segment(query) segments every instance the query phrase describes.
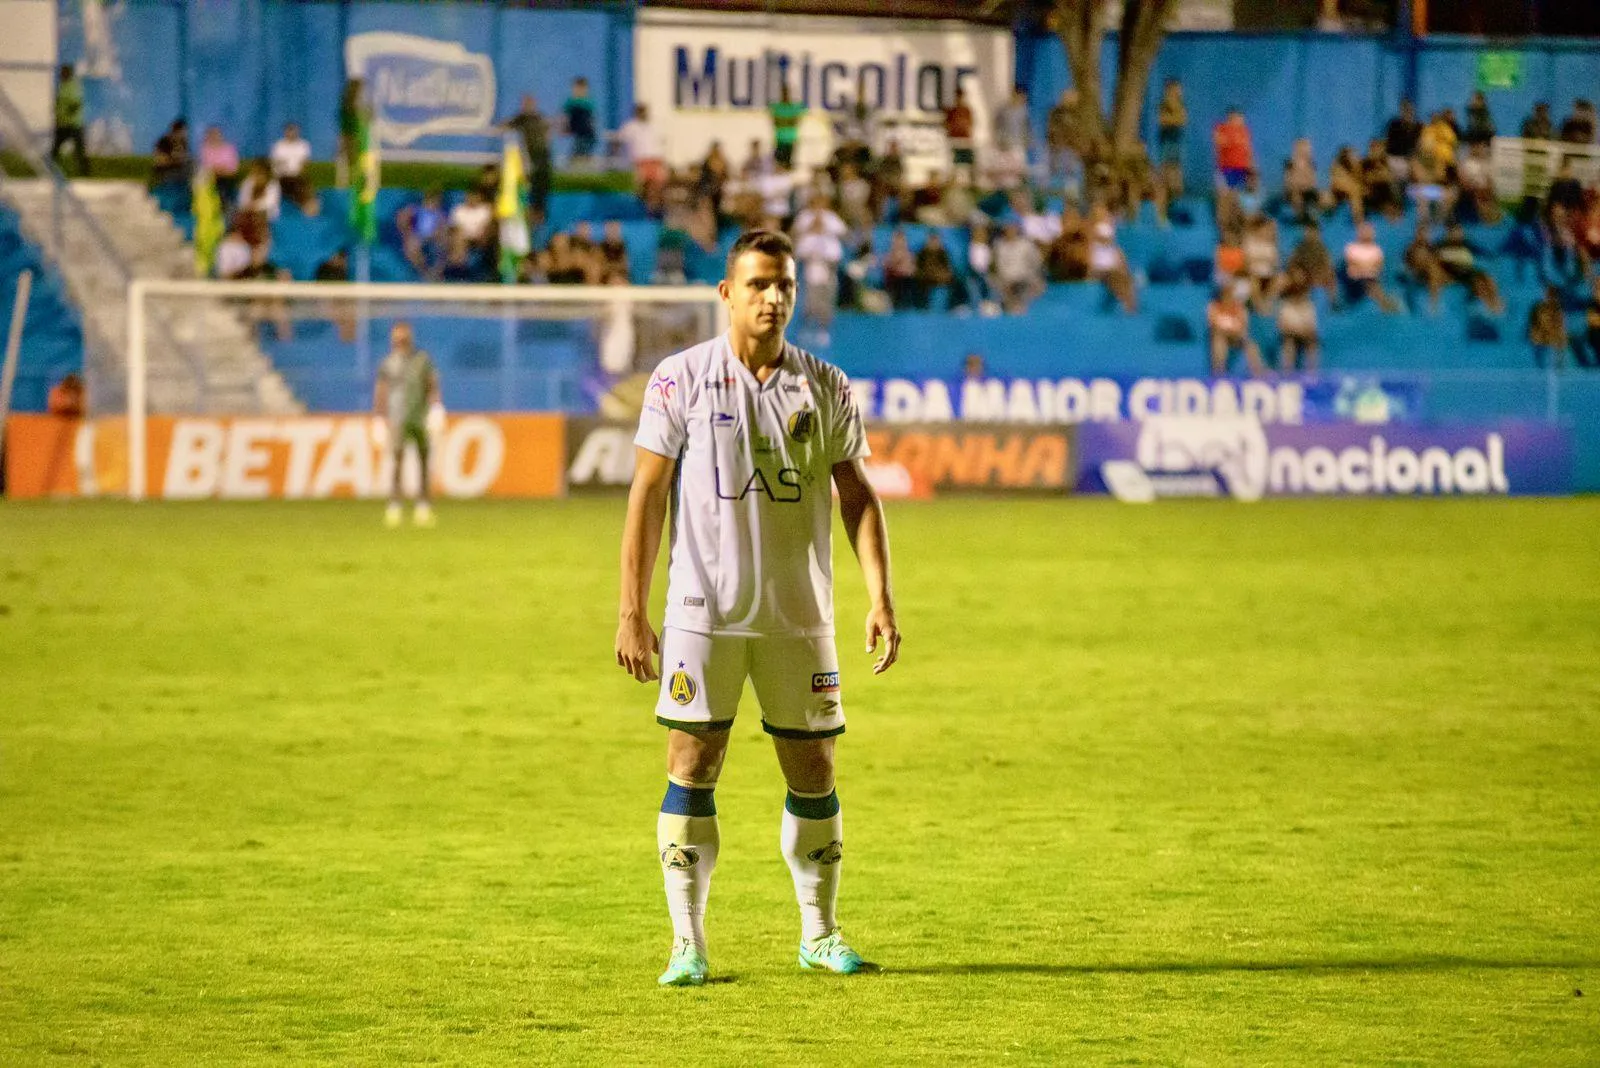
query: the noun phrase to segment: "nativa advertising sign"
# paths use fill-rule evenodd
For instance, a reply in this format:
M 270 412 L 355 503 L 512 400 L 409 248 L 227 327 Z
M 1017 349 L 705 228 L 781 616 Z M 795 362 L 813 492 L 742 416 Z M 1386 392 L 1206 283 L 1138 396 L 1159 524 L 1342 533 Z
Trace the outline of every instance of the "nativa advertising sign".
M 496 94 L 494 62 L 486 55 L 472 53 L 459 43 L 403 33 L 380 31 L 354 34 L 346 40 L 346 67 L 351 77 L 363 77 L 373 113 L 373 131 L 382 144 L 408 146 L 424 136 L 443 134 L 481 134 L 493 125 Z

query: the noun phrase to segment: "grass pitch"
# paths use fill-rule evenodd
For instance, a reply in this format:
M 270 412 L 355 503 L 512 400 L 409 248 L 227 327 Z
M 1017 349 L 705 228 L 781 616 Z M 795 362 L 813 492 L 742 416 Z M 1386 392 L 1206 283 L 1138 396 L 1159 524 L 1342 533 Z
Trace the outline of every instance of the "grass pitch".
M 718 795 L 724 843 L 709 914 L 716 984 L 696 992 L 654 988 L 669 942 L 652 829 L 665 775 L 650 696 L 611 664 L 621 500 L 444 507 L 438 531 L 384 531 L 373 505 L 0 506 L 0 1063 L 565 1063 L 1600 1064 L 1600 500 L 1579 501 L 1171 503 L 1140 509 L 1093 501 L 948 501 L 891 508 L 905 660 L 875 680 L 860 649 L 861 582 L 841 544 L 839 610 L 847 713 L 840 786 L 848 830 L 842 913 L 847 934 L 888 970 L 852 980 L 801 973 L 792 963 L 798 925 L 777 841 L 782 784 L 748 703 Z

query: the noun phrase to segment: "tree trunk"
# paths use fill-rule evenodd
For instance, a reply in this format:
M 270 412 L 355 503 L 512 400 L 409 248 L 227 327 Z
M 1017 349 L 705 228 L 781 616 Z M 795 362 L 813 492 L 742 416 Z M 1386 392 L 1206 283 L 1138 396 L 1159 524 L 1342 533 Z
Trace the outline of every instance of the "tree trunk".
M 1104 35 L 1104 0 L 1056 0 L 1052 21 L 1065 50 L 1075 89 L 1078 93 L 1079 121 L 1083 137 L 1082 154 L 1088 163 L 1105 157 L 1110 140 L 1101 105 L 1102 95 L 1100 60 Z
M 1118 77 L 1109 132 L 1114 156 L 1120 159 L 1132 153 L 1139 143 L 1139 126 L 1151 72 L 1164 39 L 1167 21 L 1181 0 L 1126 0 L 1118 41 Z

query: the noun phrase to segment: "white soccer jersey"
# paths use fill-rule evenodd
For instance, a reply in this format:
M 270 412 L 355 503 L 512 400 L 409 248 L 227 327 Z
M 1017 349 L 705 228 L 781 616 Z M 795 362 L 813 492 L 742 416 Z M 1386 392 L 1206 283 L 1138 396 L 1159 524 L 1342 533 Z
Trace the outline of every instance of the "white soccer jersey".
M 667 358 L 656 369 L 647 386 L 636 445 L 679 461 L 671 525 L 666 626 L 702 634 L 756 636 L 823 636 L 833 634 L 831 546 L 832 465 L 869 455 L 860 417 L 843 371 L 786 342 L 780 363 L 763 384 L 734 356 L 726 334 Z

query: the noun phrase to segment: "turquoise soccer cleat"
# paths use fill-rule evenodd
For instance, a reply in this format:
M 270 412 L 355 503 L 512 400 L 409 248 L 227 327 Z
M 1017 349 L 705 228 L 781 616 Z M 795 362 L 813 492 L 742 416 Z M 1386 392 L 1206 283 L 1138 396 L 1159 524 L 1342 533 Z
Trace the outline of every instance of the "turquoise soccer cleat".
M 800 944 L 798 962 L 802 968 L 827 971 L 839 974 L 853 974 L 879 971 L 879 966 L 866 961 L 844 941 L 840 931 L 836 928 L 825 936 Z
M 681 938 L 675 942 L 667 968 L 658 979 L 659 986 L 702 986 L 708 981 L 708 966 L 705 954 L 689 938 Z

